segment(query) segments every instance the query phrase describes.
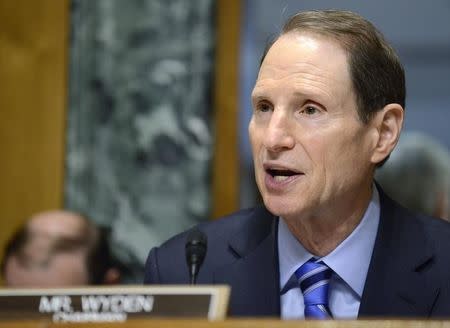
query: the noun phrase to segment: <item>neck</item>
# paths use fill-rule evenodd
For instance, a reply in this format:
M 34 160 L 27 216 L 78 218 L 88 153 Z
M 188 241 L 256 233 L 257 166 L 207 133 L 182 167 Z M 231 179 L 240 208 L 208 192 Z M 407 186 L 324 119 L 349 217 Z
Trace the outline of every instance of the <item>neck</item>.
M 363 194 L 359 193 L 346 201 L 336 201 L 331 210 L 325 210 L 300 218 L 290 219 L 286 219 L 286 223 L 293 234 L 302 245 L 312 254 L 319 257 L 325 256 L 331 252 L 343 241 L 351 234 L 361 221 L 372 196 L 372 186 L 365 189 Z

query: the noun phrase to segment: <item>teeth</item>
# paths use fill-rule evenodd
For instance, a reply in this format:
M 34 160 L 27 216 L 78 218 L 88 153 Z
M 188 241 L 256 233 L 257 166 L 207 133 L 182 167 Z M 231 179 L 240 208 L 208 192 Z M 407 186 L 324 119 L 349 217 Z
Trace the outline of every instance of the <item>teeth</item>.
M 274 180 L 278 182 L 281 182 L 286 180 L 290 177 L 288 176 L 276 176 L 278 175 L 274 176 Z

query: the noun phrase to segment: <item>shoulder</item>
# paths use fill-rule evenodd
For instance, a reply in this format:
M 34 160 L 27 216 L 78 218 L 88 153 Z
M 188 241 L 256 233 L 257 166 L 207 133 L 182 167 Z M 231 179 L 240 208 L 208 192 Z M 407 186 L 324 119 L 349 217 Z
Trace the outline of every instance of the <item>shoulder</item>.
M 181 233 L 171 238 L 165 242 L 159 247 L 154 248 L 150 251 L 145 268 L 145 283 L 172 283 L 174 284 L 185 283 L 188 276 L 185 255 L 185 247 L 187 236 L 191 230 L 197 229 L 205 233 L 207 240 L 207 253 L 199 277 L 199 282 L 202 277 L 206 283 L 211 283 L 207 280 L 212 278 L 212 274 L 215 269 L 222 265 L 235 260 L 236 256 L 229 244 L 236 241 L 245 245 L 267 234 L 270 230 L 273 217 L 263 206 L 252 208 L 239 211 L 218 219 L 197 225 L 191 229 Z
M 423 233 L 425 237 L 424 241 L 430 244 L 437 251 L 444 249 L 450 250 L 450 224 L 448 221 L 414 212 L 404 207 L 393 200 L 382 191 L 380 192 L 381 208 L 381 216 L 384 217 L 385 226 L 391 228 L 393 233 L 400 233 L 408 235 L 413 238 L 419 239 L 417 232 Z M 450 256 L 450 251 L 444 252 Z M 420 243 L 418 239 L 416 243 Z M 388 223 L 385 221 L 391 221 Z
M 433 247 L 438 255 L 447 257 L 449 267 L 450 269 L 450 224 L 448 221 L 438 218 L 421 215 L 418 215 L 415 217 L 423 226 L 427 236 L 427 240 L 432 243 Z
M 384 208 L 387 209 L 391 217 L 396 219 L 395 221 L 401 224 L 403 229 L 407 231 L 411 231 L 417 228 L 424 232 L 426 236 L 426 240 L 439 249 L 441 244 L 448 245 L 450 244 L 450 222 L 442 219 L 414 212 L 404 207 L 385 195 L 382 197 Z M 450 257 L 450 252 L 448 252 L 448 253 Z
M 405 208 L 388 197 L 383 197 L 384 206 L 386 213 L 384 221 L 391 221 L 388 223 L 384 223 L 385 233 L 391 234 L 390 240 L 396 240 L 395 245 L 402 248 L 402 252 L 407 253 L 413 253 L 416 257 L 420 254 L 430 254 L 433 259 L 434 267 L 437 273 L 441 273 L 446 280 L 450 275 L 450 223 L 445 220 L 413 212 Z
M 262 206 L 241 210 L 217 219 L 199 224 L 190 229 L 172 237 L 162 244 L 159 248 L 164 249 L 171 249 L 178 246 L 181 242 L 184 248 L 187 236 L 191 230 L 197 229 L 205 233 L 208 239 L 208 246 L 223 243 L 230 239 L 242 234 L 249 233 L 253 233 L 260 228 L 264 228 L 266 223 L 264 219 L 272 215 Z

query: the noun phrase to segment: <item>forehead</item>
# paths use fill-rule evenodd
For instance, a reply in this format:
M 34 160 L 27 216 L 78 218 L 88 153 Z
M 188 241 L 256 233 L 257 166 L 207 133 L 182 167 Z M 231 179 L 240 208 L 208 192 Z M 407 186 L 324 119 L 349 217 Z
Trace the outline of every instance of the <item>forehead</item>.
M 71 237 L 73 238 L 81 236 L 85 233 L 85 225 L 84 219 L 80 216 L 69 212 L 61 211 L 52 211 L 36 215 L 32 218 L 28 224 L 29 230 L 33 233 L 56 237 Z
M 272 46 L 267 53 L 261 66 L 256 83 L 254 92 L 282 84 L 286 79 L 290 86 L 300 85 L 308 85 L 312 88 L 316 87 L 323 90 L 332 88 L 351 88 L 350 78 L 347 54 L 338 42 L 330 37 L 308 32 L 283 34 Z

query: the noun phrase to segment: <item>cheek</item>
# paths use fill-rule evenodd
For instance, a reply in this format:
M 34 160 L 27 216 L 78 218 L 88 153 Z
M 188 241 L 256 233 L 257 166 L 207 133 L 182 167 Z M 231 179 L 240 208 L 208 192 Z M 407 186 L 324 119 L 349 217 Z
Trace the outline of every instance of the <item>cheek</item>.
M 265 176 L 265 172 L 262 163 L 264 154 L 263 154 L 261 134 L 259 130 L 255 128 L 254 124 L 251 122 L 249 126 L 249 137 L 252 150 L 252 154 L 254 169 L 254 173 L 256 181 L 257 186 L 261 193 L 264 193 L 265 189 L 264 180 Z
M 261 154 L 262 139 L 262 135 L 260 130 L 255 128 L 255 126 L 252 120 L 251 122 L 248 129 L 249 133 L 249 138 L 253 156 L 253 159 L 255 163 L 259 162 Z
M 60 255 L 56 255 L 52 264 L 55 269 L 54 271 L 59 273 L 61 279 L 64 283 L 71 284 L 77 284 L 82 285 L 88 283 L 88 275 L 86 265 L 82 256 L 78 256 L 75 254 L 62 254 Z
M 354 173 L 366 171 L 368 167 L 368 152 L 364 143 L 364 136 L 354 130 L 352 133 L 341 134 L 341 136 L 336 138 L 337 142 L 334 142 L 333 147 L 328 147 L 328 150 L 325 154 L 324 163 L 326 163 L 329 178 L 335 180 L 339 184 L 346 184 L 362 175 Z
M 309 139 L 306 149 L 308 157 L 310 158 L 312 165 L 316 171 L 318 179 L 325 179 L 330 178 L 335 175 L 346 174 L 348 170 L 352 172 L 354 165 L 358 165 L 355 161 L 360 157 L 359 151 L 361 147 L 359 146 L 360 142 L 354 133 L 343 133 L 341 129 L 337 131 L 331 131 L 328 133 L 317 134 Z
M 252 118 L 249 124 L 248 129 L 248 133 L 250 142 L 253 149 L 255 148 L 255 144 L 257 141 L 257 130 L 255 126 L 254 119 L 255 118 Z

